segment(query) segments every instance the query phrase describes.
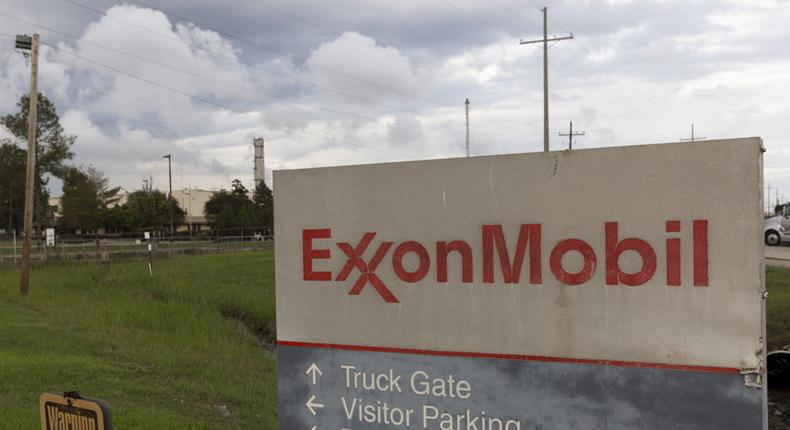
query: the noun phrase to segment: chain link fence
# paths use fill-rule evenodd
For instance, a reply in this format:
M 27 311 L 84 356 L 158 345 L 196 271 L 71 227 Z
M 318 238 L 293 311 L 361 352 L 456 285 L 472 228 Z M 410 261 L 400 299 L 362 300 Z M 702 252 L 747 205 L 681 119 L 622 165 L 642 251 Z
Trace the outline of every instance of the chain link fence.
M 33 263 L 60 262 L 90 260 L 108 261 L 122 259 L 148 258 L 150 252 L 155 256 L 203 254 L 225 252 L 248 251 L 269 249 L 273 247 L 273 236 L 256 233 L 252 229 L 245 231 L 237 229 L 233 231 L 216 231 L 190 235 L 186 234 L 166 235 L 162 232 L 138 233 L 111 235 L 75 235 L 55 237 L 54 244 L 43 238 L 34 240 L 31 255 Z M 16 265 L 21 261 L 23 238 L 14 235 L 0 236 L 0 265 Z

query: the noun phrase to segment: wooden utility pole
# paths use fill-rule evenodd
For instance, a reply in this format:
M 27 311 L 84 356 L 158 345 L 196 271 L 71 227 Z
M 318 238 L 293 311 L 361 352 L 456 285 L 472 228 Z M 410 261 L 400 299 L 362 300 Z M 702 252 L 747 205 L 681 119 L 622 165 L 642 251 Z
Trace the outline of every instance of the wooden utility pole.
M 547 8 L 545 7 L 541 9 L 543 16 L 543 38 L 529 41 L 520 41 L 521 45 L 527 44 L 542 43 L 543 45 L 543 72 L 544 106 L 544 152 L 549 151 L 549 116 L 548 87 L 548 42 L 553 41 L 558 41 L 570 39 L 573 39 L 573 34 L 566 36 L 553 36 L 552 38 L 548 38 L 547 24 Z
M 574 134 L 572 121 L 570 121 L 569 133 L 565 134 L 560 132 L 559 136 L 565 137 L 566 135 L 569 139 L 568 144 L 568 149 L 571 150 L 572 148 L 572 143 L 573 137 L 578 136 L 584 136 L 585 132 L 584 131 L 575 133 Z
M 468 98 L 467 98 L 465 102 L 466 124 L 466 140 L 465 145 L 466 153 L 466 157 L 470 157 L 470 141 L 469 118 L 469 108 L 470 102 Z
M 25 188 L 24 231 L 24 238 L 21 267 L 20 292 L 22 296 L 28 295 L 31 261 L 32 236 L 34 189 L 34 179 L 36 172 L 36 148 L 37 114 L 37 95 L 38 63 L 40 38 L 39 34 L 34 34 L 32 39 L 31 54 L 31 84 L 29 100 L 27 164 Z M 17 43 L 19 47 L 19 37 Z

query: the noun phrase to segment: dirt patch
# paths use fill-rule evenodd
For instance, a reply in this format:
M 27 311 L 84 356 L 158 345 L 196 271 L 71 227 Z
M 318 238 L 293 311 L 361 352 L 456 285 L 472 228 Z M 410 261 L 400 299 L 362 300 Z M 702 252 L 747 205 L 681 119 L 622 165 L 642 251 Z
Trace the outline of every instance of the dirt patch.
M 254 339 L 258 345 L 267 350 L 273 351 L 275 346 L 276 337 L 273 325 L 241 309 L 225 308 L 220 313 L 225 317 L 233 320 L 238 323 L 241 331 Z

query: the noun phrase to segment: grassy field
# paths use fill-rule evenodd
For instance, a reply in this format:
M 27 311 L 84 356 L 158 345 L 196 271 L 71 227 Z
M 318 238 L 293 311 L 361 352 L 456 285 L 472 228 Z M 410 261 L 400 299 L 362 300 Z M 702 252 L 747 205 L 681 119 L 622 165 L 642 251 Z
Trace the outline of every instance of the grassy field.
M 769 350 L 784 348 L 790 346 L 790 269 L 774 267 L 767 267 L 766 274 L 766 282 L 769 294 L 767 302 L 767 326 Z
M 18 293 L 18 270 L 0 268 L 0 422 L 5 429 L 38 429 L 37 399 L 41 392 L 75 390 L 107 400 L 111 405 L 116 429 L 276 429 L 276 384 L 274 355 L 266 346 L 274 336 L 275 313 L 272 251 L 166 258 L 156 261 L 155 276 L 152 280 L 143 261 L 114 262 L 109 267 L 90 263 L 35 267 L 30 295 L 22 300 Z M 768 312 L 769 345 L 774 348 L 790 344 L 790 269 L 768 268 L 767 277 L 769 289 Z M 226 405 L 231 414 L 225 418 L 217 406 Z
M 276 391 L 274 353 L 261 346 L 262 340 L 273 338 L 275 313 L 272 251 L 161 259 L 157 261 L 153 280 L 142 261 L 117 262 L 105 267 L 93 263 L 35 268 L 29 296 L 21 300 L 18 293 L 18 270 L 0 269 L 0 423 L 7 429 L 38 429 L 37 397 L 41 392 L 75 390 L 110 401 L 116 429 L 276 429 Z M 226 405 L 231 417 L 223 417 L 217 405 Z

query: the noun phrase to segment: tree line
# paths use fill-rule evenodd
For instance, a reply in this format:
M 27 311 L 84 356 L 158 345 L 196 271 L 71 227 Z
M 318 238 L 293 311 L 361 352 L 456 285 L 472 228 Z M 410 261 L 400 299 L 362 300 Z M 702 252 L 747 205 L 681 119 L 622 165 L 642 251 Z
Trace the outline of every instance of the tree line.
M 175 226 L 184 225 L 186 214 L 175 199 L 149 186 L 126 194 L 125 202 L 121 202 L 120 187 L 111 187 L 109 178 L 100 170 L 93 166 L 84 167 L 73 164 L 75 153 L 71 150 L 78 136 L 66 134 L 62 126 L 54 104 L 45 95 L 39 94 L 38 103 L 36 143 L 36 171 L 34 177 L 34 230 L 40 233 L 44 228 L 53 226 L 51 209 L 48 204 L 50 195 L 47 186 L 53 177 L 62 180 L 61 215 L 55 226 L 63 232 L 91 232 L 122 233 L 146 230 L 165 231 L 170 228 L 171 212 Z M 13 136 L 0 140 L 0 227 L 8 233 L 22 231 L 24 209 L 29 97 L 25 95 L 17 102 L 18 112 L 0 117 L 0 124 Z M 273 197 L 271 189 L 262 181 L 257 183 L 251 199 L 248 191 L 239 180 L 235 178 L 229 191 L 214 192 L 202 210 L 211 229 L 220 229 L 227 234 L 236 234 L 244 231 L 271 234 L 273 227 Z

